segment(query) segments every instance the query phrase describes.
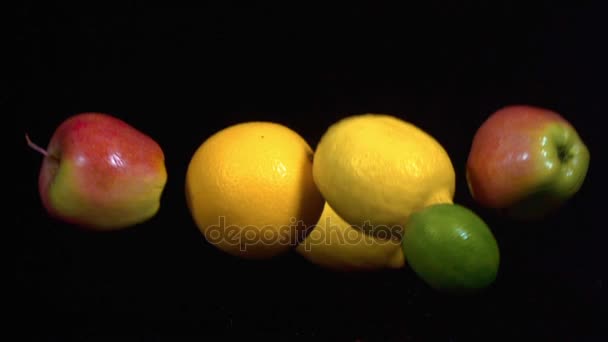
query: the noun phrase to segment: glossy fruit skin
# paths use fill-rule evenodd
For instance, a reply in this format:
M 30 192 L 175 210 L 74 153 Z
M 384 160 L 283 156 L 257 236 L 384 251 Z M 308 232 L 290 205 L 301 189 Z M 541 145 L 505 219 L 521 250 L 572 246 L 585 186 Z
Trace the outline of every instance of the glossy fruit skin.
M 411 213 L 434 203 L 451 203 L 455 192 L 455 172 L 448 153 L 435 138 L 413 124 L 391 115 L 374 113 L 367 113 L 348 116 L 331 125 L 323 135 L 315 151 L 313 170 L 315 182 L 326 200 L 339 216 L 358 229 L 374 234 L 374 230 L 383 230 L 389 227 L 403 226 Z
M 428 207 L 412 215 L 406 227 L 402 243 L 404 255 L 412 269 L 431 287 L 442 292 L 457 293 L 466 293 L 473 292 L 489 287 L 495 280 L 498 273 L 500 258 L 499 247 L 495 238 L 486 223 L 476 214 L 466 207 L 456 204 L 437 204 Z
M 313 182 L 312 173 L 312 149 L 302 136 L 293 130 L 279 123 L 251 121 L 240 123 L 221 129 L 205 140 L 194 152 L 187 169 L 185 188 L 187 204 L 195 224 L 209 243 L 224 253 L 247 259 L 268 259 L 292 250 L 317 221 L 323 208 L 324 200 Z
M 400 239 L 390 238 L 394 235 L 390 232 L 385 233 L 383 238 L 379 236 L 373 236 L 351 226 L 340 217 L 336 213 L 326 202 L 322 213 L 315 227 L 301 243 L 297 246 L 296 251 L 308 261 L 323 268 L 340 272 L 369 272 L 403 268 L 405 264 Z
M 108 231 L 126 228 L 146 221 L 155 216 L 160 207 L 160 201 L 167 179 L 167 173 L 164 162 L 164 154 L 158 143 L 150 137 L 117 117 L 103 113 L 80 113 L 68 118 L 58 126 L 52 136 L 47 149 L 48 156 L 44 158 L 39 175 L 38 185 L 42 203 L 50 215 L 69 223 L 91 230 Z
M 466 166 L 466 177 L 471 195 L 481 206 L 497 209 L 508 216 L 520 219 L 536 219 L 544 217 L 558 208 L 578 191 L 582 185 L 588 171 L 590 156 L 589 151 L 573 126 L 563 117 L 554 111 L 537 107 L 521 105 L 515 105 L 502 108 L 492 114 L 478 129 L 473 139 Z

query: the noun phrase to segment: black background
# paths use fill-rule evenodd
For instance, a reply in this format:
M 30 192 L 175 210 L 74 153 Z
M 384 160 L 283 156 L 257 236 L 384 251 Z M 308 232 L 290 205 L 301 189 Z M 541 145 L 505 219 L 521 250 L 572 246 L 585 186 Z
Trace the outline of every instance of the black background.
M 3 110 L 17 122 L 10 130 L 17 154 L 16 196 L 9 200 L 17 205 L 6 228 L 11 232 L 17 291 L 12 296 L 19 336 L 77 336 L 76 340 L 107 340 L 99 336 L 126 335 L 173 342 L 179 336 L 239 336 L 249 338 L 270 335 L 286 339 L 353 341 L 463 341 L 478 337 L 488 340 L 535 337 L 544 340 L 601 340 L 606 314 L 606 236 L 603 210 L 606 170 L 602 165 L 606 87 L 604 11 L 597 4 L 579 2 L 566 7 L 546 2 L 519 4 L 508 2 L 479 3 L 435 2 L 401 8 L 375 4 L 334 7 L 302 4 L 236 6 L 228 3 L 186 6 L 124 1 L 118 6 L 24 1 L 15 12 L 7 54 L 13 63 L 5 64 L 7 85 L 2 95 Z M 501 269 L 496 283 L 482 294 L 462 297 L 445 296 L 427 288 L 409 269 L 371 274 L 339 274 L 316 268 L 293 253 L 263 263 L 233 259 L 205 243 L 186 210 L 183 187 L 186 168 L 192 154 L 207 136 L 230 124 L 250 120 L 269 120 L 282 123 L 301 133 L 314 147 L 327 126 L 343 116 L 365 112 L 389 113 L 411 121 L 435 136 L 451 155 L 458 177 L 455 201 L 477 210 L 495 232 L 501 251 Z M 41 205 L 36 186 L 41 156 L 26 147 L 23 132 L 44 146 L 58 124 L 70 115 L 89 110 L 114 114 L 154 137 L 164 149 L 169 178 L 158 215 L 146 224 L 115 234 L 90 234 L 48 218 Z M 465 187 L 464 166 L 473 134 L 486 116 L 502 106 L 517 103 L 533 104 L 558 111 L 575 125 L 591 151 L 591 166 L 583 188 L 562 211 L 538 224 L 517 224 L 476 206 Z

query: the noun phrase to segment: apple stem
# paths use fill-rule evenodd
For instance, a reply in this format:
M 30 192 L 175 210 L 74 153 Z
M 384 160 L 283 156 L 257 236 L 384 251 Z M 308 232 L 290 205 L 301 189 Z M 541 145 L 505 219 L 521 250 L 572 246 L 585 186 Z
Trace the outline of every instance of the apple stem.
M 46 157 L 48 157 L 50 156 L 48 152 L 49 151 L 47 151 L 30 140 L 29 136 L 26 132 L 25 136 L 28 146 L 34 150 L 42 154 Z

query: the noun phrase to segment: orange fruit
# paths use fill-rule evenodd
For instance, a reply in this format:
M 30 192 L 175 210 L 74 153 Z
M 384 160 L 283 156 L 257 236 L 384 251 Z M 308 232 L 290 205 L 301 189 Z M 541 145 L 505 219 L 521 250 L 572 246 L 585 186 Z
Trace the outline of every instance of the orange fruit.
M 265 259 L 281 254 L 296 246 L 300 239 L 317 221 L 323 208 L 324 200 L 314 183 L 312 172 L 313 151 L 309 145 L 297 132 L 279 123 L 253 121 L 232 125 L 217 132 L 204 141 L 195 152 L 188 165 L 185 186 L 187 205 L 195 223 L 209 242 L 220 250 L 235 256 L 254 259 Z

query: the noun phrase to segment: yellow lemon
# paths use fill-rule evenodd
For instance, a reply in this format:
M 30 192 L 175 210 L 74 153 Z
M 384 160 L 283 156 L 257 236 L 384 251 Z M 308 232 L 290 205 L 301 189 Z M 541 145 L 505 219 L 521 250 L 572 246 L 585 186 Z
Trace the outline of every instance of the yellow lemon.
M 405 265 L 404 256 L 400 239 L 392 238 L 387 231 L 385 238 L 378 236 L 373 236 L 352 227 L 339 216 L 335 212 L 326 202 L 324 209 L 316 226 L 295 250 L 310 262 L 328 269 L 339 271 L 370 271 L 386 269 L 398 269 Z
M 312 176 L 312 165 L 313 151 L 307 142 L 296 132 L 281 124 L 270 122 L 244 122 L 220 130 L 203 142 L 195 152 L 188 166 L 185 186 L 187 203 L 195 223 L 209 242 L 224 252 L 245 258 L 262 259 L 273 257 L 295 247 L 306 231 L 316 223 L 322 211 L 324 200 L 314 183 Z
M 372 233 L 378 230 L 394 230 L 405 225 L 413 212 L 435 203 L 452 203 L 455 190 L 455 172 L 448 154 L 436 139 L 415 125 L 394 116 L 383 114 L 366 113 L 346 117 L 330 126 L 321 138 L 315 152 L 313 166 L 314 181 L 327 202 L 345 221 L 358 228 Z

